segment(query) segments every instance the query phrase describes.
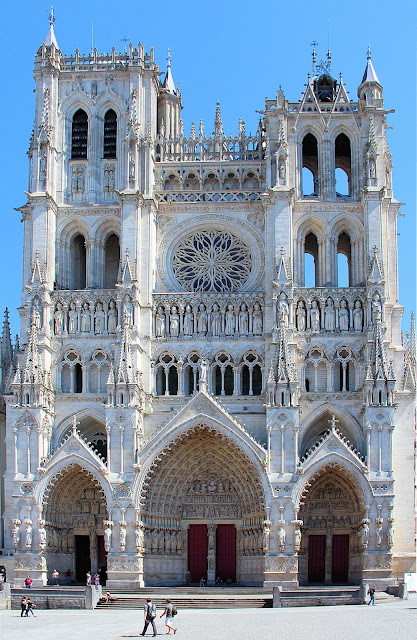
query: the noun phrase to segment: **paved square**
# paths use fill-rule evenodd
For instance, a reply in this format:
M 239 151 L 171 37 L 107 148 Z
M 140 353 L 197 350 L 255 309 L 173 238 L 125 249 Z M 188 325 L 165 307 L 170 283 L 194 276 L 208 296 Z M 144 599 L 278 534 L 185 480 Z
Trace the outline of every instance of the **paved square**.
M 294 638 L 298 640 L 361 640 L 365 638 L 381 640 L 414 640 L 417 636 L 417 595 L 412 595 L 408 600 L 381 604 L 374 607 L 364 606 L 342 606 L 274 609 L 204 610 L 185 610 L 180 612 L 175 622 L 178 627 L 176 638 L 187 640 L 239 639 L 256 640 L 269 637 L 280 640 Z M 10 640 L 64 638 L 75 640 L 97 639 L 102 640 L 122 640 L 126 638 L 139 638 L 143 623 L 142 611 L 121 610 L 91 611 L 39 611 L 36 618 L 20 619 L 20 611 L 5 611 L 0 614 L 1 637 Z M 158 636 L 166 635 L 163 620 L 157 617 Z M 148 628 L 147 638 L 151 636 Z

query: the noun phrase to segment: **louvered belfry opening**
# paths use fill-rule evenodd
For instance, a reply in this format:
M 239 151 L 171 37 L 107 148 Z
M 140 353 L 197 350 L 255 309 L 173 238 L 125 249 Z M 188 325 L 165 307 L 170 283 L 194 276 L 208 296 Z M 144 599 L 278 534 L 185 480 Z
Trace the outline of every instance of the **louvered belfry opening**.
M 72 128 L 72 151 L 71 155 L 72 159 L 86 159 L 87 157 L 88 122 L 88 117 L 85 111 L 80 109 L 73 115 Z
M 111 109 L 106 112 L 104 120 L 104 144 L 103 157 L 106 159 L 115 159 L 117 156 L 116 150 L 117 136 L 117 116 L 114 110 Z

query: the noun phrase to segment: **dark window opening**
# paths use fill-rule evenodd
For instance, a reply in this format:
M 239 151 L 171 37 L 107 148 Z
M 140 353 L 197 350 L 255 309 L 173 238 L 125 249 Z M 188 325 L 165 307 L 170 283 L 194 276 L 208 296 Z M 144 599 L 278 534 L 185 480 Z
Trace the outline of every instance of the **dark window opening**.
M 313 134 L 309 133 L 304 137 L 302 144 L 302 194 L 305 196 L 318 196 L 318 147 L 317 140 Z M 305 179 L 306 184 L 303 183 Z M 309 172 L 303 170 L 305 169 Z
M 156 393 L 158 396 L 165 395 L 166 387 L 166 382 L 165 371 L 163 367 L 159 366 L 157 370 L 156 379 Z
M 72 238 L 70 247 L 71 259 L 71 273 L 70 288 L 75 290 L 80 289 L 86 289 L 86 257 L 85 238 L 80 234 Z
M 117 281 L 120 257 L 120 248 L 119 239 L 114 233 L 107 238 L 105 245 L 105 268 L 104 287 L 107 289 L 113 289 L 115 286 Z
M 71 159 L 86 159 L 87 157 L 88 124 L 88 117 L 85 111 L 80 109 L 73 115 L 72 126 L 72 148 Z
M 232 395 L 234 390 L 234 374 L 232 366 L 228 365 L 225 369 L 224 374 L 224 383 L 225 395 Z
M 250 376 L 249 367 L 245 365 L 242 369 L 242 395 L 249 395 L 250 387 Z
M 117 155 L 117 151 L 116 147 L 117 143 L 117 116 L 114 110 L 111 109 L 106 112 L 104 120 L 104 144 L 103 157 L 110 159 L 116 159 Z
M 304 286 L 311 287 L 319 286 L 318 269 L 318 243 L 316 235 L 311 232 L 305 238 L 304 254 L 305 252 L 304 261 L 305 265 L 304 282 Z
M 345 231 L 338 236 L 337 251 L 337 286 L 342 287 L 347 287 L 351 286 L 351 242 L 349 236 Z
M 335 141 L 335 162 L 336 194 L 339 197 L 347 196 L 351 195 L 351 146 L 349 138 L 345 134 L 341 133 L 337 137 Z
M 82 367 L 80 363 L 76 363 L 74 367 L 75 380 L 74 391 L 76 393 L 82 393 L 83 379 L 82 371 Z
M 260 365 L 255 365 L 253 369 L 252 377 L 252 381 L 253 395 L 261 395 L 262 391 L 262 373 Z
M 177 395 L 178 391 L 178 373 L 176 367 L 173 366 L 169 368 L 168 379 L 168 389 L 169 395 Z
M 336 93 L 336 81 L 330 75 L 324 74 L 314 81 L 314 89 L 318 102 L 330 102 L 334 100 Z

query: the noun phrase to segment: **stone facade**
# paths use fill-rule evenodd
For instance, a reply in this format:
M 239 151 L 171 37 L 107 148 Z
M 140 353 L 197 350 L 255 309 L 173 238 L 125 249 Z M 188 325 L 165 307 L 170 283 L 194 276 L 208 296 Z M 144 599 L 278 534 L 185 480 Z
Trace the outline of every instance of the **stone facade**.
M 300 102 L 290 103 L 281 90 L 266 103 L 256 134 L 248 135 L 241 120 L 236 136 L 225 136 L 218 104 L 213 133 L 206 134 L 202 123 L 186 137 L 181 117 L 181 93 L 173 82 L 170 63 L 163 82 L 153 53 L 132 45 L 126 54 L 62 56 L 52 26 L 35 59 L 36 104 L 34 129 L 29 148 L 30 174 L 27 204 L 20 209 L 25 229 L 20 342 L 12 349 L 7 316 L 2 338 L 2 378 L 5 413 L 4 548 L 13 551 L 15 579 L 19 585 L 29 571 L 37 585 L 45 584 L 53 569 L 84 579 L 86 570 L 107 572 L 108 586 L 182 583 L 189 568 L 195 581 L 201 572 L 211 585 L 218 578 L 247 585 L 295 584 L 310 581 L 390 581 L 415 570 L 414 456 L 415 328 L 404 339 L 401 334 L 402 307 L 398 303 L 396 223 L 400 203 L 393 196 L 383 92 L 369 56 L 356 103 L 350 100 L 343 83 L 331 77 L 330 58 L 318 64 L 313 53 L 313 71 Z M 347 264 L 348 279 L 341 281 L 341 259 Z M 340 193 L 336 176 L 343 173 L 346 187 Z

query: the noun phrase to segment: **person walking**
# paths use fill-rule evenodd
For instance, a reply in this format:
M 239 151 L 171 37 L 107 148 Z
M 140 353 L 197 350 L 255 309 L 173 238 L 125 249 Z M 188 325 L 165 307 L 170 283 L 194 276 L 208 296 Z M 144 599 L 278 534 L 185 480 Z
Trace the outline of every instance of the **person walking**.
M 27 598 L 26 616 L 27 618 L 30 612 L 32 615 L 32 616 L 36 617 L 33 610 L 33 609 L 37 606 L 33 604 L 30 598 Z
M 27 608 L 27 598 L 28 597 L 24 596 L 21 601 L 21 617 L 23 617 L 26 612 Z
M 369 605 L 372 603 L 373 606 L 375 606 L 375 594 L 376 592 L 374 584 L 369 590 L 370 600 L 368 604 Z
M 168 630 L 167 634 L 165 635 L 170 635 L 172 629 L 175 635 L 177 629 L 172 626 L 173 620 L 173 616 L 176 615 L 176 609 L 172 604 L 170 599 L 166 599 L 166 603 L 165 608 L 163 612 L 160 617 L 161 619 L 165 614 L 165 625 L 167 626 Z
M 153 603 L 151 598 L 147 598 L 147 602 L 144 606 L 144 618 L 145 622 L 144 626 L 143 631 L 140 635 L 145 636 L 148 627 L 151 622 L 152 625 L 154 638 L 157 634 L 157 630 L 155 622 L 156 614 L 156 605 Z
M 31 588 L 32 586 L 32 582 L 33 582 L 30 576 L 31 575 L 28 575 L 24 582 L 26 588 Z
M 86 585 L 89 586 L 91 585 L 91 573 L 89 572 L 87 572 L 86 577 Z
M 59 583 L 58 581 L 59 575 L 59 573 L 55 568 L 52 573 L 53 584 L 56 585 L 60 584 Z
M 204 587 L 205 585 L 205 581 L 204 577 L 201 577 L 200 582 L 200 587 Z
M 100 577 L 98 573 L 95 573 L 94 578 L 94 584 L 97 588 L 100 584 Z
M 69 568 L 66 572 L 66 580 L 67 584 L 71 584 L 71 571 Z

